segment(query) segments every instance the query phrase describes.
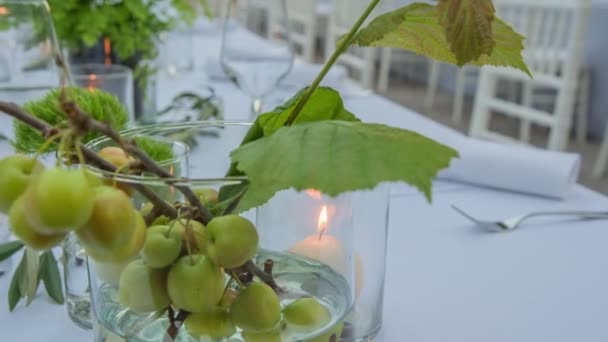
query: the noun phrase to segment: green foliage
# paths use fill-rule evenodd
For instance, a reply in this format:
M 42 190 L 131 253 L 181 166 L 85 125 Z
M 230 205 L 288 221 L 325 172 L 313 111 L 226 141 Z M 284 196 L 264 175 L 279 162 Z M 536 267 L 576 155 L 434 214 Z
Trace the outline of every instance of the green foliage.
M 420 54 L 442 62 L 459 65 L 469 62 L 478 65 L 510 66 L 530 74 L 521 54 L 523 47 L 523 37 L 498 18 L 491 19 L 491 32 L 471 28 L 480 22 L 487 23 L 488 19 L 486 0 L 482 0 L 484 5 L 477 9 L 470 8 L 477 2 L 473 0 L 443 0 L 438 7 L 427 4 L 415 3 L 382 15 L 371 21 L 367 27 L 361 29 L 354 38 L 352 43 L 362 46 L 375 46 L 400 48 Z M 449 11 L 454 7 L 455 11 Z
M 53 255 L 52 251 L 46 251 L 40 255 L 40 264 L 39 277 L 42 281 L 45 287 L 47 294 L 58 304 L 64 304 L 64 299 L 63 290 L 59 270 L 57 266 L 57 261 Z
M 494 18 L 495 9 L 491 0 L 440 0 L 437 9 L 439 13 L 439 21 L 445 30 L 448 43 L 457 60 L 457 63 L 460 67 L 470 61 L 478 60 L 482 55 L 491 55 L 495 43 L 493 37 L 492 22 Z
M 403 181 L 416 187 L 430 199 L 432 180 L 440 170 L 448 166 L 451 159 L 458 155 L 454 150 L 413 132 L 378 124 L 331 120 L 327 121 L 309 122 L 279 129 L 274 134 L 244 145 L 233 151 L 231 157 L 237 168 L 246 174 L 250 184 L 237 209 L 242 211 L 264 204 L 278 191 L 293 187 L 297 190 L 313 188 L 332 196 L 348 191 L 372 188 L 383 181 Z
M 336 90 L 326 87 L 320 87 L 315 90 L 310 99 L 306 103 L 294 122 L 294 124 L 324 120 L 361 121 L 356 116 L 344 108 L 343 102 L 339 94 Z M 297 102 L 301 99 L 306 88 L 299 92 L 291 99 L 283 105 L 268 113 L 261 115 L 258 120 L 259 123 L 263 128 L 265 135 L 269 135 L 284 126 L 296 106 Z
M 133 56 L 138 52 L 144 60 L 153 58 L 158 54 L 155 44 L 161 33 L 169 31 L 174 28 L 179 21 L 190 23 L 194 20 L 196 15 L 188 0 L 130 0 L 126 1 L 68 0 L 49 0 L 57 32 L 60 40 L 70 48 L 78 48 L 83 44 L 90 47 L 97 43 L 102 38 L 109 38 L 115 50 L 121 59 L 126 59 Z M 178 17 L 171 17 L 159 9 L 168 3 L 177 11 Z M 199 0 L 203 5 L 207 0 Z
M 171 144 L 165 141 L 160 141 L 156 139 L 149 137 L 145 136 L 141 136 L 134 139 L 137 146 L 145 152 L 151 158 L 155 161 L 160 162 L 170 160 L 175 157 Z
M 120 130 L 125 129 L 128 121 L 128 115 L 126 110 L 116 97 L 100 90 L 91 90 L 75 87 L 67 88 L 67 93 L 70 99 L 76 102 L 81 109 L 91 114 L 94 119 L 107 123 L 115 129 Z M 31 114 L 54 126 L 59 124 L 66 119 L 65 113 L 61 110 L 59 103 L 60 89 L 55 89 L 48 93 L 44 98 L 25 104 L 24 109 Z M 18 152 L 27 153 L 35 153 L 41 146 L 45 140 L 38 131 L 22 123 L 15 121 L 14 125 L 15 129 L 15 139 L 12 143 Z M 91 131 L 84 137 L 83 142 L 87 142 L 100 135 Z M 47 152 L 57 151 L 58 144 L 51 145 Z
M 24 245 L 23 243 L 19 241 L 12 241 L 0 245 L 0 262 L 5 260 L 12 256 L 15 253 L 25 246 Z
M 39 283 L 38 273 L 39 271 L 38 257 L 36 253 L 30 249 L 26 249 L 24 252 L 21 260 L 13 275 L 9 288 L 8 301 L 10 312 L 14 309 L 20 300 L 24 298 L 26 299 L 26 305 L 30 304 L 36 295 Z

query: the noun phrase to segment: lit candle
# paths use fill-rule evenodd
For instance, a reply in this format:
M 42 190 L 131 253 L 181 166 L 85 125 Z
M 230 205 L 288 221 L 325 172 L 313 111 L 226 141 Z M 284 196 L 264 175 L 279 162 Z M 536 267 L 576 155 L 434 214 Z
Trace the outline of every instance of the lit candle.
M 327 206 L 324 205 L 320 212 L 317 226 L 318 234 L 310 236 L 291 247 L 289 251 L 295 254 L 319 261 L 329 266 L 339 273 L 347 275 L 347 259 L 345 251 L 341 242 L 334 236 L 327 234 L 328 226 L 328 213 Z M 358 298 L 363 285 L 363 276 L 362 263 L 359 255 L 355 255 L 355 293 Z
M 93 91 L 97 88 L 97 75 L 93 74 L 90 74 L 88 77 L 87 89 L 92 92 Z

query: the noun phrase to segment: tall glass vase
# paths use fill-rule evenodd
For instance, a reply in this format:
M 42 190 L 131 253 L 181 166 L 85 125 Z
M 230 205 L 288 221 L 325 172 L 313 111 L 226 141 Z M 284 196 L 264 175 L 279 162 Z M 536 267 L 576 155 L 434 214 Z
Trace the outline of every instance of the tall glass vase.
M 94 168 L 89 169 L 95 174 L 131 186 L 145 187 L 175 206 L 179 214 L 185 203 L 179 190 L 183 185 L 195 189 L 205 205 L 216 216 L 205 225 L 191 221 L 159 217 L 149 224 L 143 238 L 145 242 L 141 252 L 119 262 L 100 261 L 96 255 L 89 254 L 88 264 L 93 314 L 100 325 L 96 331 L 106 330 L 129 341 L 146 342 L 177 341 L 290 342 L 303 341 L 326 342 L 335 341 L 341 333 L 345 319 L 353 306 L 355 274 L 352 227 L 352 210 L 347 198 L 331 199 L 314 192 L 300 193 L 288 191 L 280 193 L 266 206 L 256 225 L 244 216 L 227 214 L 225 204 L 220 201 L 225 191 L 237 189 L 248 180 L 243 177 L 223 177 L 230 165 L 229 152 L 239 145 L 251 124 L 245 123 L 191 122 L 140 127 L 123 132 L 123 136 L 129 138 L 143 137 L 159 141 L 172 141 L 179 138 L 187 142 L 188 176 L 163 179 L 148 174 L 116 176 Z M 167 263 L 159 264 L 156 258 L 166 258 L 165 253 L 155 254 L 146 248 L 150 234 L 165 234 L 154 238 L 178 236 L 180 247 Z M 149 203 L 146 199 L 134 197 L 135 206 L 150 216 Z M 95 151 L 113 144 L 102 137 L 88 144 Z M 252 251 L 252 259 L 233 261 Z M 237 229 L 239 233 L 225 233 Z M 327 246 L 333 248 L 325 254 Z

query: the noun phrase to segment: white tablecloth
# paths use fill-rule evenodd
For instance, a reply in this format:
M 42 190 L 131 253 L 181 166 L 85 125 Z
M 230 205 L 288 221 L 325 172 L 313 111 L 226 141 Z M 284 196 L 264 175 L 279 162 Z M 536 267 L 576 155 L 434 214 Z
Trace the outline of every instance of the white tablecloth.
M 377 341 L 390 342 L 447 342 L 540 342 L 603 342 L 608 341 L 608 228 L 606 221 L 539 220 L 517 231 L 503 234 L 489 234 L 478 231 L 450 208 L 450 204 L 456 204 L 474 214 L 489 218 L 499 218 L 534 210 L 567 208 L 607 210 L 608 198 L 578 186 L 566 200 L 560 201 L 511 193 L 494 191 L 466 185 L 441 182 L 436 187 L 433 204 L 426 203 L 422 196 L 406 185 L 394 188 L 391 209 L 384 316 L 384 325 Z M 93 335 L 75 327 L 69 320 L 63 307 L 52 305 L 42 292 L 30 308 L 21 305 L 12 313 L 8 314 L 6 297 L 10 276 L 0 277 L 0 341 L 52 342 L 61 341 L 91 341 Z M 348 97 L 345 101 L 348 108 L 366 121 L 379 122 L 416 130 L 431 137 L 445 141 L 459 134 L 409 110 L 380 97 L 372 95 L 365 97 Z M 220 82 L 212 84 L 224 100 L 227 119 L 246 119 L 248 115 L 248 99 L 229 82 Z M 159 83 L 159 105 L 166 105 L 174 94 L 206 84 L 206 77 L 198 72 L 184 76 L 161 79 Z M 0 145 L 0 156 L 8 153 L 7 145 Z M 274 99 L 285 99 L 289 94 L 278 92 Z

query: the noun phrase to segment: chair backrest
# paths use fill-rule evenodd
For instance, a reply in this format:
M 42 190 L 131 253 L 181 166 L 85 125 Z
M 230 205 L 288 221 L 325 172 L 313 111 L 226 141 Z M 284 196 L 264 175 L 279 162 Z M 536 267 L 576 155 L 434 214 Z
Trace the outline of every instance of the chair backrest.
M 495 3 L 498 15 L 518 31 L 525 36 L 523 56 L 530 70 L 535 75 L 545 75 L 558 76 L 566 78 L 576 78 L 579 70 L 586 26 L 586 19 L 590 0 L 496 0 Z
M 342 36 L 347 33 L 369 4 L 368 0 L 333 0 L 333 10 L 330 17 L 328 35 L 326 42 L 326 60 L 335 50 L 335 45 L 337 40 Z M 353 47 L 341 56 L 339 62 L 358 74 L 357 81 L 365 88 L 372 88 L 375 75 L 375 65 L 377 54 L 377 50 L 373 48 L 363 48 Z M 381 4 L 370 16 L 370 20 L 383 11 L 384 7 Z
M 315 54 L 315 45 L 317 17 L 317 0 L 286 0 L 288 24 L 290 39 L 296 50 L 306 61 L 313 62 Z
M 574 109 L 576 90 L 582 62 L 582 54 L 590 4 L 590 0 L 495 0 L 497 15 L 525 36 L 523 56 L 532 74 L 533 79 L 514 69 L 506 68 L 486 67 L 482 68 L 470 129 L 471 135 L 499 141 L 517 141 L 505 136 L 491 131 L 489 127 L 491 113 L 497 112 L 520 120 L 520 140 L 528 143 L 530 136 L 530 122 L 549 128 L 548 148 L 556 150 L 564 149 L 567 145 Z M 500 79 L 521 84 L 522 88 L 521 103 L 515 103 L 498 97 L 496 93 L 496 85 Z M 549 111 L 541 110 L 534 106 L 534 88 L 547 90 L 555 92 L 554 103 Z

